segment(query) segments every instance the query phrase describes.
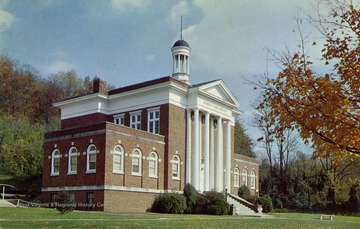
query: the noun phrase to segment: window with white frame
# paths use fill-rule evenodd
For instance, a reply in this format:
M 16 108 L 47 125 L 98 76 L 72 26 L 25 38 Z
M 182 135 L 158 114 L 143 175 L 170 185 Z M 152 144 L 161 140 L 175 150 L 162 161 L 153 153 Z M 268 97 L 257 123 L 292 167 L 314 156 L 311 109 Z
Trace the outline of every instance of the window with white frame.
M 122 174 L 123 173 L 124 155 L 124 150 L 122 146 L 118 145 L 119 146 L 115 146 L 113 153 L 113 173 L 118 173 Z
M 71 147 L 69 150 L 68 157 L 68 174 L 76 174 L 77 172 L 77 159 L 78 153 L 76 148 L 75 147 Z
M 142 156 L 142 154 L 140 150 L 139 149 L 135 149 L 132 154 L 132 175 L 141 175 Z
M 156 134 L 159 134 L 160 132 L 160 113 L 159 108 L 155 108 L 157 109 L 149 109 L 148 112 L 148 132 Z
M 140 131 L 141 127 L 141 111 L 136 111 L 138 112 L 134 112 L 130 114 L 130 127 L 134 129 L 139 129 Z
M 255 172 L 253 171 L 251 171 L 250 176 L 250 187 L 251 189 L 255 189 Z
M 177 155 L 175 155 L 171 161 L 172 167 L 172 179 L 179 180 L 180 178 L 180 157 Z
M 60 165 L 60 158 L 61 156 L 59 150 L 55 149 L 56 150 L 53 150 L 51 158 L 51 175 L 56 176 L 54 175 L 59 175 Z
M 156 153 L 155 152 L 151 152 L 148 159 L 149 161 L 149 177 L 157 178 L 158 174 L 158 157 Z
M 117 126 L 118 125 L 124 126 L 125 125 L 124 118 L 124 114 L 120 114 L 122 115 L 115 116 L 114 118 L 114 122 Z
M 86 172 L 90 172 L 91 173 L 96 172 L 96 158 L 97 150 L 95 145 L 93 144 L 87 148 L 87 163 Z
M 234 187 L 239 187 L 239 170 L 240 169 L 236 168 L 234 170 Z
M 247 171 L 245 168 L 242 173 L 242 186 L 247 186 Z

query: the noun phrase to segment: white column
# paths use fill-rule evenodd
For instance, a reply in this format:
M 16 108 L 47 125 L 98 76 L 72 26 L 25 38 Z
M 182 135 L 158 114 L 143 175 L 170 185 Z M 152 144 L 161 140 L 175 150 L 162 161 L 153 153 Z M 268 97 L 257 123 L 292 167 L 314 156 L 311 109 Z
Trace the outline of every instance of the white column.
M 192 121 L 191 118 L 191 111 L 189 108 L 187 111 L 187 127 L 186 125 L 187 130 L 186 134 L 187 137 L 186 142 L 187 140 L 186 157 L 186 173 L 185 177 L 186 183 L 191 183 L 191 148 L 192 143 L 191 128 Z
M 228 191 L 230 194 L 231 186 L 231 125 L 230 121 L 227 121 L 226 136 L 226 176 L 225 180 L 226 180 L 225 184 Z
M 216 191 L 221 192 L 223 191 L 223 183 L 224 185 L 223 178 L 223 137 L 222 118 L 220 117 L 218 117 L 217 122 L 217 143 L 216 162 Z
M 210 190 L 214 190 L 215 189 L 215 185 L 214 181 L 215 177 L 215 168 L 214 170 L 215 155 L 214 150 L 215 152 L 214 145 L 214 119 L 211 118 L 210 121 L 210 136 L 209 155 L 209 182 Z
M 199 115 L 199 111 L 198 109 L 194 109 L 194 140 L 193 159 L 193 168 L 192 172 L 193 176 L 192 180 L 194 188 L 197 190 L 200 190 L 200 145 L 199 126 L 200 128 Z
M 176 56 L 173 56 L 173 74 L 176 73 Z
M 186 56 L 187 64 L 187 72 L 185 73 L 189 74 L 189 56 Z
M 205 115 L 205 123 L 204 146 L 204 191 L 210 191 L 209 182 L 210 173 L 209 168 L 209 151 L 210 133 L 210 115 L 211 114 L 207 113 Z

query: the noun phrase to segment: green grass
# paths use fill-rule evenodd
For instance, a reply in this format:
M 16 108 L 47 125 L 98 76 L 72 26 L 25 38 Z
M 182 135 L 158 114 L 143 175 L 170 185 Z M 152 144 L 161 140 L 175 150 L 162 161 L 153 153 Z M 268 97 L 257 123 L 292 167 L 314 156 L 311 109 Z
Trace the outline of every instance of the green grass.
M 55 209 L 33 208 L 0 208 L 0 228 L 227 228 L 302 228 L 360 228 L 360 217 L 339 216 L 335 216 L 334 220 L 320 220 L 320 214 L 277 213 L 269 214 L 275 218 L 260 218 L 250 217 L 228 216 L 189 215 L 177 215 L 149 213 L 139 214 L 129 214 L 76 211 L 61 215 Z

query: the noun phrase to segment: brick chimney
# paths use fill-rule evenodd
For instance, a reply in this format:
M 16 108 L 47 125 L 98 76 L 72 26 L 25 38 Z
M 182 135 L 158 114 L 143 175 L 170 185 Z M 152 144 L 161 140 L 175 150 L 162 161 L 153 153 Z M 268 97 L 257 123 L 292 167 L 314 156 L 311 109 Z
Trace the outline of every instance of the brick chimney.
M 95 78 L 93 82 L 93 93 L 98 93 L 107 95 L 108 91 L 106 87 L 106 81 L 102 79 L 98 78 Z

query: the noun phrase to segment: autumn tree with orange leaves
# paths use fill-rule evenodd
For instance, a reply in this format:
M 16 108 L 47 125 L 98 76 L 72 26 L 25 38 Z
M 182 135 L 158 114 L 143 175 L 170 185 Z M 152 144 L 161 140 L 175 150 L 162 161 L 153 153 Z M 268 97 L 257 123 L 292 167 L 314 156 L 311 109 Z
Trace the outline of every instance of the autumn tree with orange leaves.
M 325 37 L 325 44 L 322 50 L 323 67 L 331 71 L 322 75 L 313 70 L 313 64 L 305 53 L 303 41 L 302 50 L 292 55 L 281 58 L 283 67 L 276 79 L 268 78 L 264 88 L 263 101 L 258 108 L 270 107 L 271 110 L 268 117 L 275 126 L 273 135 L 279 137 L 285 129 L 297 130 L 304 141 L 312 145 L 314 158 L 331 158 L 336 165 L 343 157 L 360 155 L 360 12 L 359 5 L 355 5 L 352 1 L 343 1 L 333 0 L 328 2 L 330 11 L 330 15 L 326 18 L 322 16 L 312 20 Z

